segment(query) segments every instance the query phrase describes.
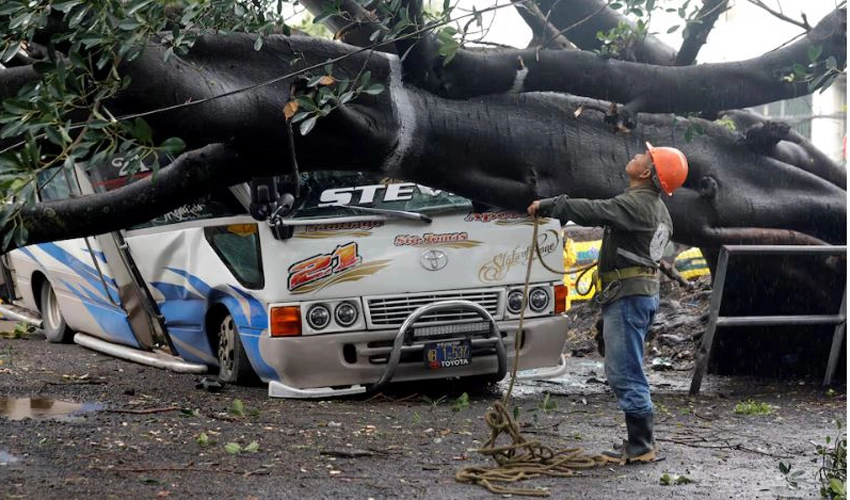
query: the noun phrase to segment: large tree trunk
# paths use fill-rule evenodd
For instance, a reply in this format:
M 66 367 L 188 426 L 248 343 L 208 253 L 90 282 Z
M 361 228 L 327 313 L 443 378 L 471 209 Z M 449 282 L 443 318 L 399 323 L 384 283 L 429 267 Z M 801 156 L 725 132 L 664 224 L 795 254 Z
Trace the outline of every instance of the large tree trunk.
M 613 133 L 603 121 L 602 113 L 591 109 L 576 117 L 578 106 L 605 108 L 607 103 L 548 93 L 494 95 L 467 100 L 451 100 L 402 84 L 401 68 L 396 55 L 354 53 L 348 46 L 299 37 L 271 37 L 260 52 L 253 51 L 251 36 L 232 35 L 199 40 L 189 57 L 164 63 L 158 53 L 150 50 L 126 69 L 134 84 L 111 107 L 122 113 L 202 99 L 279 75 L 280 62 L 303 56 L 302 64 L 321 63 L 330 58 L 353 54 L 335 67 L 337 77 L 353 77 L 366 64 L 374 79 L 388 82 L 388 90 L 377 96 L 365 96 L 322 120 L 308 136 L 296 138 L 297 159 L 302 170 L 340 168 L 372 170 L 446 189 L 491 205 L 521 210 L 534 198 L 565 193 L 575 197 L 603 198 L 616 195 L 627 185 L 623 168 L 630 157 L 643 149 L 644 140 L 679 147 L 689 159 L 690 173 L 684 188 L 666 200 L 674 220 L 675 239 L 683 243 L 707 247 L 736 242 L 839 243 L 846 242 L 846 179 L 829 179 L 773 157 L 774 149 L 752 148 L 742 133 L 702 120 L 643 114 L 639 127 L 627 135 Z M 281 81 L 222 99 L 205 102 L 189 108 L 150 115 L 147 119 L 160 136 L 181 135 L 193 150 L 215 142 L 229 142 L 241 156 L 251 156 L 231 181 L 246 180 L 279 161 L 279 174 L 287 174 L 289 151 L 282 109 L 289 97 L 289 82 Z M 177 180 L 170 188 L 176 196 L 170 203 L 151 199 L 163 212 L 175 207 L 187 183 Z M 93 233 L 142 222 L 123 216 L 90 228 Z M 697 123 L 705 132 L 685 141 L 685 130 Z M 67 237 L 58 225 L 49 239 Z M 63 217 L 64 206 L 55 208 L 57 217 Z M 68 203 L 91 203 L 86 198 Z

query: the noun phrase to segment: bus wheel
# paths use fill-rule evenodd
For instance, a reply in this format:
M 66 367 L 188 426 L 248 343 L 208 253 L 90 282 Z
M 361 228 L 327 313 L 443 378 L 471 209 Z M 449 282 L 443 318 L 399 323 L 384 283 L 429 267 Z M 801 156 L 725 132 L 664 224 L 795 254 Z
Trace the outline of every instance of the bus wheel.
M 246 383 L 252 381 L 255 377 L 254 373 L 240 339 L 238 329 L 233 320 L 232 315 L 228 314 L 222 320 L 219 327 L 218 345 L 219 378 L 222 382 L 233 383 Z
M 40 307 L 44 332 L 47 340 L 52 343 L 71 343 L 73 338 L 73 331 L 68 327 L 62 314 L 56 294 L 49 282 L 45 281 L 41 287 L 40 294 Z

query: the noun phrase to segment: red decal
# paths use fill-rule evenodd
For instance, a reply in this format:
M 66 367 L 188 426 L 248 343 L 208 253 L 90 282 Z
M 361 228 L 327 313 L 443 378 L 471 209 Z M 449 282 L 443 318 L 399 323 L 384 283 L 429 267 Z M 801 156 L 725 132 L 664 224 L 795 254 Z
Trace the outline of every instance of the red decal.
M 320 254 L 298 262 L 289 267 L 288 287 L 290 291 L 294 290 L 304 285 L 321 280 L 350 268 L 360 263 L 362 260 L 358 252 L 358 248 L 355 241 L 339 246 L 330 254 Z

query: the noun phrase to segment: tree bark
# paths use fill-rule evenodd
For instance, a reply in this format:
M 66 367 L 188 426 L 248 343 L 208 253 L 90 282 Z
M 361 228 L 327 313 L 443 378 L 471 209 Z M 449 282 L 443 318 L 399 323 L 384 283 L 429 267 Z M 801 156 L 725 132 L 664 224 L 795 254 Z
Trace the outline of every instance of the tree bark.
M 218 180 L 219 185 L 257 175 L 288 174 L 289 143 L 282 110 L 289 98 L 290 81 L 270 79 L 290 69 L 289 62 L 300 57 L 299 67 L 347 55 L 333 67 L 337 79 L 352 78 L 365 68 L 372 72 L 373 80 L 385 82 L 388 90 L 376 96 L 363 95 L 321 120 L 308 136 L 295 138 L 296 157 L 302 170 L 344 169 L 377 171 L 457 193 L 493 206 L 522 211 L 532 199 L 566 193 L 573 197 L 606 198 L 620 193 L 627 185 L 623 169 L 629 158 L 644 148 L 644 141 L 681 148 L 689 160 L 690 174 L 683 188 L 666 201 L 673 217 L 676 241 L 694 246 L 713 246 L 774 236 L 776 230 L 794 236 L 794 241 L 840 243 L 846 242 L 846 190 L 805 169 L 780 160 L 773 151 L 754 151 L 745 143 L 743 134 L 712 122 L 661 115 L 642 115 L 639 126 L 629 135 L 612 134 L 598 109 L 606 109 L 609 103 L 550 93 L 503 94 L 464 100 L 447 99 L 403 83 L 398 56 L 355 51 L 351 46 L 303 37 L 270 36 L 261 51 L 254 51 L 252 35 L 209 36 L 198 40 L 188 56 L 164 62 L 160 54 L 151 49 L 121 70 L 133 79 L 130 87 L 109 105 L 117 114 L 138 112 L 175 104 L 199 102 L 189 107 L 146 116 L 159 137 L 182 136 L 192 150 L 214 143 L 228 143 L 239 162 L 226 161 L 220 168 L 239 170 Z M 119 201 L 128 191 L 114 191 L 106 202 L 103 194 L 77 201 L 78 206 L 60 212 L 37 209 L 29 214 L 32 230 L 54 240 L 126 227 L 129 219 L 117 217 L 84 218 L 79 215 Z M 272 82 L 219 99 L 204 99 L 264 81 Z M 174 207 L 163 198 L 150 202 L 160 214 Z M 685 130 L 697 124 L 705 131 L 686 142 Z M 178 205 L 201 191 L 175 191 L 183 194 Z M 574 111 L 584 104 L 589 110 L 577 117 Z M 161 170 L 161 178 L 174 166 Z
M 419 64 L 420 76 L 406 71 L 406 76 L 418 86 L 442 96 L 456 99 L 511 92 L 554 91 L 623 103 L 642 100 L 641 111 L 651 113 L 715 111 L 748 107 L 761 103 L 791 98 L 810 93 L 805 81 L 784 81 L 783 77 L 793 74 L 793 64 L 809 65 L 808 50 L 813 45 L 822 45 L 822 60 L 834 55 L 841 69 L 846 64 L 846 9 L 840 9 L 827 16 L 804 38 L 782 49 L 746 61 L 682 67 L 663 67 L 606 59 L 585 51 L 522 50 L 482 53 L 460 49 L 449 65 L 443 66 L 442 58 L 437 51 L 437 42 L 431 38 L 422 40 L 423 62 Z
M 537 0 L 540 10 L 547 13 L 551 11 L 549 19 L 552 24 L 562 31 L 563 35 L 581 49 L 591 51 L 599 50 L 602 46 L 602 42 L 596 37 L 598 31 L 606 32 L 624 22 L 635 29 L 635 23 L 607 6 L 608 2 L 604 0 Z M 655 65 L 668 66 L 672 64 L 676 56 L 676 51 L 653 35 L 647 35 L 636 43 L 632 55 L 631 61 Z
M 705 43 L 719 16 L 727 10 L 728 0 L 706 0 L 699 12 L 695 21 L 688 24 L 688 32 L 679 50 L 673 63 L 674 66 L 684 66 L 694 64 L 698 55 L 699 51 Z

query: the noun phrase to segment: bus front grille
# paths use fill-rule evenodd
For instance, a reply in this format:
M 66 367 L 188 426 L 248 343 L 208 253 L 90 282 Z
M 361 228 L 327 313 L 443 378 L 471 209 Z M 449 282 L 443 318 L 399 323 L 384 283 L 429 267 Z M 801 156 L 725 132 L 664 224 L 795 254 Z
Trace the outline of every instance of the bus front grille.
M 420 307 L 436 302 L 451 300 L 462 300 L 472 302 L 479 305 L 489 312 L 497 320 L 502 319 L 500 314 L 503 291 L 491 289 L 418 293 L 398 295 L 366 297 L 367 319 L 369 327 L 385 328 L 400 327 L 407 317 Z M 437 311 L 421 317 L 416 325 L 431 324 L 442 324 L 463 321 L 472 321 L 482 319 L 477 312 L 463 308 Z

